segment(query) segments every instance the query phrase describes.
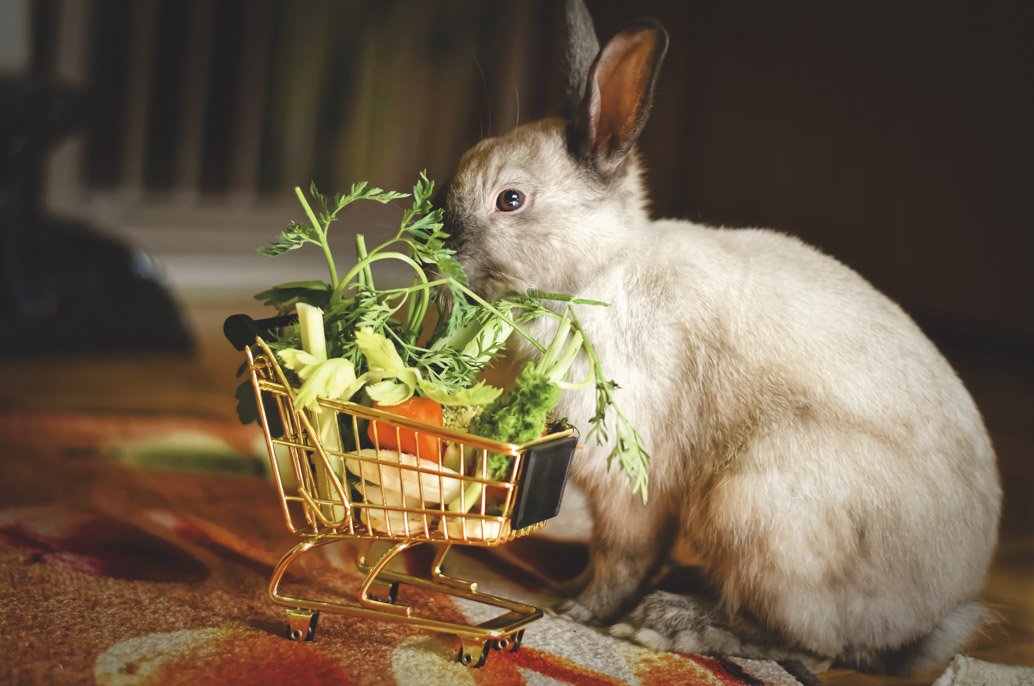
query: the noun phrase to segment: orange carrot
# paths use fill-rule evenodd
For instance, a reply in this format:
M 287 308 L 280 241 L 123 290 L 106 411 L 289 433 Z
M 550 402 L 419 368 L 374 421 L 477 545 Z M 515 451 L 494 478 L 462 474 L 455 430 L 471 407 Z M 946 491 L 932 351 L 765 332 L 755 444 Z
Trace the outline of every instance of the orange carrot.
M 439 457 L 438 441 L 435 437 L 412 429 L 398 428 L 372 419 L 368 428 L 368 437 L 382 448 L 392 449 L 418 456 L 424 459 L 438 461 Z M 443 416 L 441 403 L 429 398 L 413 396 L 409 400 L 395 405 L 383 406 L 374 401 L 374 408 L 390 412 L 436 426 L 443 426 Z

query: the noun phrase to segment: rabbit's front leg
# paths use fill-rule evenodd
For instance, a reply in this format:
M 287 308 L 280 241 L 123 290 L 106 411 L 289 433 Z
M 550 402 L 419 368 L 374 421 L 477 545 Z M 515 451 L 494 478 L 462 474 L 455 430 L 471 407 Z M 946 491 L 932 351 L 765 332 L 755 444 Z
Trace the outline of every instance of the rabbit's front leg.
M 558 607 L 560 612 L 580 622 L 608 621 L 622 614 L 640 599 L 651 576 L 668 557 L 675 528 L 669 520 L 671 513 L 663 504 L 663 499 L 652 496 L 646 505 L 622 483 L 614 487 L 591 489 L 589 495 L 594 517 L 594 531 L 590 548 L 589 565 L 581 578 L 586 582 L 584 588 L 572 599 L 566 601 Z

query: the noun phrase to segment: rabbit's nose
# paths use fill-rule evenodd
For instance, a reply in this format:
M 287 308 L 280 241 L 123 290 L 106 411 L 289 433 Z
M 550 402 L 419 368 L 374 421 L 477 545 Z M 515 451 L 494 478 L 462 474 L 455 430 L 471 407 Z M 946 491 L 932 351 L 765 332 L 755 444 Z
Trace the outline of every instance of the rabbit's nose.
M 463 217 L 454 204 L 449 201 L 449 190 L 452 183 L 444 183 L 437 188 L 431 200 L 433 207 L 443 209 L 443 227 L 448 236 L 445 242 L 446 247 L 459 253 L 466 242 Z
M 431 200 L 431 204 L 436 208 L 445 208 L 447 204 L 448 194 L 448 184 L 442 184 L 437 186 Z
M 443 184 L 437 188 L 431 199 L 431 203 L 434 208 L 441 208 L 443 211 L 443 224 L 445 231 L 451 234 L 453 233 L 453 227 L 457 222 L 454 214 L 450 209 L 448 201 L 448 184 Z
M 444 209 L 443 218 L 443 224 L 445 232 L 449 235 L 445 242 L 445 247 L 459 252 L 464 243 L 464 239 L 463 222 L 447 204 Z

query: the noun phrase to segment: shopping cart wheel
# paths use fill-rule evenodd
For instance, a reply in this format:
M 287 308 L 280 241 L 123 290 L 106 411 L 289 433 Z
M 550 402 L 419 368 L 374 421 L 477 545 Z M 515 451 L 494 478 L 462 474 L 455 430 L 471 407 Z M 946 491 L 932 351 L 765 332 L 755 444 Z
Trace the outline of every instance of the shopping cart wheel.
M 525 630 L 522 629 L 516 633 L 513 638 L 512 643 L 509 649 L 510 652 L 517 652 L 520 648 L 523 638 Z
M 479 668 L 483 667 L 487 660 L 488 655 L 491 649 L 492 643 L 487 641 L 483 644 L 461 642 L 461 647 L 457 658 L 460 663 L 470 668 Z
M 289 623 L 288 636 L 291 640 L 300 641 L 311 641 L 314 637 L 319 617 L 319 611 L 295 610 L 287 610 L 288 619 Z
M 523 629 L 515 633 L 492 642 L 493 649 L 503 651 L 516 652 L 520 647 L 523 637 L 524 631 Z

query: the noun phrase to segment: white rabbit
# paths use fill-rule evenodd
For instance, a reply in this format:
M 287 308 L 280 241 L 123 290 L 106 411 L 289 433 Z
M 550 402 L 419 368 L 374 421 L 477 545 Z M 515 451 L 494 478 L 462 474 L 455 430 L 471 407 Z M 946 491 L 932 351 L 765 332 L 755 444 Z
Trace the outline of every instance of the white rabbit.
M 652 19 L 632 23 L 600 50 L 587 10 L 580 1 L 569 3 L 571 113 L 567 118 L 538 121 L 479 143 L 464 155 L 448 191 L 446 220 L 452 243 L 475 288 L 489 296 L 531 289 L 572 293 L 609 302 L 611 307 L 580 307 L 579 315 L 609 374 L 621 386 L 616 398 L 653 455 L 648 505 L 631 493 L 618 468 L 607 469 L 608 446 L 588 445 L 573 463 L 573 479 L 586 493 L 595 520 L 590 562 L 579 591 L 563 610 L 581 621 L 613 623 L 612 632 L 660 649 L 804 660 L 813 666 L 834 662 L 873 671 L 914 672 L 933 668 L 959 650 L 987 618 L 977 600 L 995 546 L 1001 493 L 993 448 L 974 402 L 947 362 L 902 310 L 849 268 L 794 238 L 767 230 L 720 230 L 674 220 L 651 221 L 635 143 L 645 124 L 668 34 Z M 666 560 L 677 536 L 697 551 L 710 591 L 690 596 L 650 590 L 651 578 Z M 584 431 L 594 409 L 593 391 L 565 395 L 560 411 Z

